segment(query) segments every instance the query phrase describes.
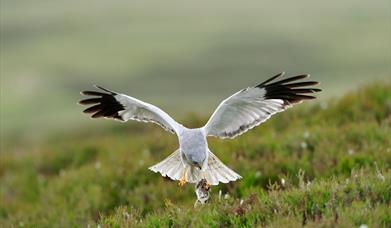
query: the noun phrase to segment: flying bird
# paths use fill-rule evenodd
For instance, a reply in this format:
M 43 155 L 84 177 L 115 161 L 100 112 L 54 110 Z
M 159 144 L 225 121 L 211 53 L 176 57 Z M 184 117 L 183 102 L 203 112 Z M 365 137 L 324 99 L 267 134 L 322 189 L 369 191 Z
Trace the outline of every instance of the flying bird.
M 283 79 L 284 73 L 280 73 L 255 86 L 242 89 L 221 102 L 210 118 L 206 125 L 200 128 L 190 129 L 180 124 L 159 108 L 130 96 L 112 91 L 99 86 L 94 86 L 100 91 L 84 91 L 80 94 L 92 97 L 79 101 L 83 105 L 93 105 L 82 112 L 90 114 L 92 118 L 110 118 L 125 122 L 129 120 L 133 120 L 158 124 L 164 129 L 177 135 L 179 142 L 179 148 L 165 159 L 148 169 L 174 180 L 179 180 L 180 187 L 187 183 L 198 183 L 202 180 L 206 180 L 209 185 L 217 185 L 221 182 L 226 183 L 240 179 L 240 175 L 223 164 L 208 148 L 207 137 L 212 136 L 223 138 L 233 138 L 240 135 L 266 121 L 273 115 L 305 100 L 314 99 L 313 93 L 320 92 L 320 88 L 313 88 L 320 83 L 313 81 L 300 81 L 310 76 L 305 74 L 290 77 Z

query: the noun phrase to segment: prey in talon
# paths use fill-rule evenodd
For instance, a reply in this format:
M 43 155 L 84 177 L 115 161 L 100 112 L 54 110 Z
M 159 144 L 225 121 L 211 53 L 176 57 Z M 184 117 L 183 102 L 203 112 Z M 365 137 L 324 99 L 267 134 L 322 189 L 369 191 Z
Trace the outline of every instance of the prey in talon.
M 209 200 L 210 194 L 209 196 L 210 185 L 208 184 L 206 179 L 202 179 L 196 184 L 195 189 L 195 190 L 197 197 L 197 199 L 194 205 L 196 207 L 200 202 L 200 204 L 204 204 Z

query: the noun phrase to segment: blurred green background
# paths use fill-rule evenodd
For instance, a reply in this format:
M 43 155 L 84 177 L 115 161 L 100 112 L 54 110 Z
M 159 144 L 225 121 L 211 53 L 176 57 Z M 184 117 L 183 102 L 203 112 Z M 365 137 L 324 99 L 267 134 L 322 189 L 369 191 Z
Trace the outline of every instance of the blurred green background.
M 0 0 L 0 128 L 1 132 L 0 175 L 0 227 L 24 226 L 29 227 L 80 227 L 97 226 L 124 227 L 193 226 L 245 226 L 300 227 L 307 222 L 309 227 L 362 227 L 390 227 L 391 133 L 391 6 L 390 0 L 336 1 L 191 1 L 25 0 Z M 146 169 L 178 148 L 176 136 L 168 134 L 155 125 L 133 122 L 125 124 L 113 121 L 91 120 L 76 102 L 81 99 L 80 90 L 91 89 L 94 84 L 125 93 L 160 107 L 186 126 L 201 126 L 223 98 L 245 87 L 257 84 L 283 70 L 289 75 L 310 73 L 313 80 L 322 81 L 319 98 L 272 118 L 261 126 L 234 140 L 208 139 L 209 147 L 225 164 L 243 176 L 242 181 L 213 187 L 211 204 L 203 210 L 194 210 L 194 186 L 189 185 L 179 190 L 177 184 Z
M 3 142 L 9 139 L 18 140 L 38 137 L 56 131 L 71 132 L 84 127 L 114 125 L 119 123 L 107 121 L 97 122 L 91 121 L 81 113 L 82 108 L 75 103 L 80 99 L 79 90 L 91 88 L 91 84 L 98 84 L 113 90 L 125 93 L 157 105 L 179 120 L 189 111 L 208 116 L 221 100 L 243 87 L 254 85 L 279 72 L 286 71 L 288 75 L 304 73 L 310 73 L 315 80 L 321 81 L 324 92 L 320 95 L 322 99 L 340 95 L 361 85 L 374 80 L 389 80 L 391 75 L 390 20 L 390 0 L 369 1 L 308 1 L 295 2 L 269 1 L 248 1 L 244 2 L 220 0 L 216 1 L 118 1 L 88 0 L 81 1 L 25 0 L 1 0 L 1 134 Z

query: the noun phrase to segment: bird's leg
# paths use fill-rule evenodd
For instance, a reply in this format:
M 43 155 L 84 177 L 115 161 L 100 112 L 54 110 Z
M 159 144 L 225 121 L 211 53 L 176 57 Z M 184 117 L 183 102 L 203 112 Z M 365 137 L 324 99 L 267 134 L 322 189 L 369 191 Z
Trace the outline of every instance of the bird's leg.
M 187 181 L 186 180 L 186 175 L 188 167 L 186 166 L 183 171 L 182 177 L 180 179 L 178 184 L 181 188 L 182 187 L 186 184 Z

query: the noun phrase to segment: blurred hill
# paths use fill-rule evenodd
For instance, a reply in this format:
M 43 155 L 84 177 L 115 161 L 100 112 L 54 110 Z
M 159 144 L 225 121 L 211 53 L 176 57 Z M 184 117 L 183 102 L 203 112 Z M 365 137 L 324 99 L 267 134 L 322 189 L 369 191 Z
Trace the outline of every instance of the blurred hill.
M 162 160 L 178 147 L 177 138 L 155 125 L 140 124 L 97 131 L 87 130 L 58 135 L 32 146 L 16 144 L 0 158 L 0 227 L 24 226 L 29 227 L 50 227 L 54 225 L 61 227 L 84 227 L 101 225 L 111 227 L 255 227 L 259 226 L 296 227 L 306 224 L 310 227 L 358 227 L 364 224 L 370 227 L 390 227 L 391 176 L 391 84 L 377 83 L 363 88 L 334 101 L 328 101 L 326 106 L 321 103 L 303 104 L 277 115 L 258 127 L 235 139 L 229 140 L 209 139 L 209 147 L 224 163 L 243 176 L 241 180 L 228 184 L 221 184 L 212 188 L 211 203 L 199 208 L 192 208 L 195 198 L 194 185 L 189 184 L 180 189 L 177 183 L 150 171 L 148 167 Z M 184 123 L 189 126 L 196 126 L 206 120 L 197 116 L 187 117 Z
M 79 98 L 79 91 L 97 84 L 128 94 L 158 105 L 176 118 L 182 119 L 187 112 L 194 112 L 208 116 L 221 100 L 243 87 L 255 84 L 276 73 L 286 70 L 288 74 L 311 73 L 315 79 L 321 81 L 323 90 L 322 97 L 338 96 L 366 82 L 378 79 L 390 78 L 390 1 L 335 1 L 319 2 L 309 1 L 281 3 L 273 1 L 251 1 L 246 3 L 231 1 L 199 1 L 195 2 L 171 1 L 96 1 L 2 0 L 1 5 L 0 35 L 1 43 L 0 63 L 1 89 L 1 135 L 9 138 L 32 137 L 55 131 L 77 131 L 80 126 L 112 126 L 116 123 L 102 123 L 93 122 L 80 115 L 81 108 L 74 104 Z

